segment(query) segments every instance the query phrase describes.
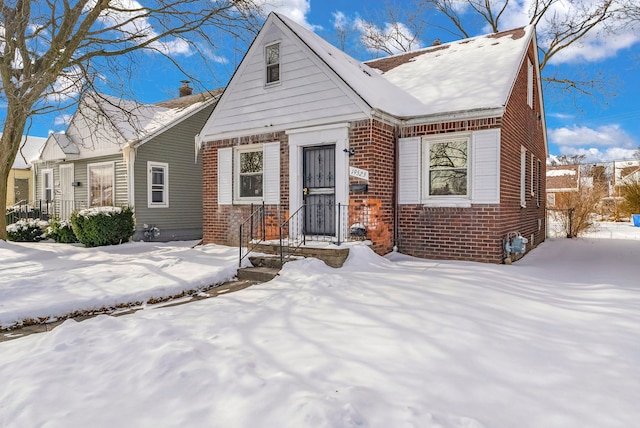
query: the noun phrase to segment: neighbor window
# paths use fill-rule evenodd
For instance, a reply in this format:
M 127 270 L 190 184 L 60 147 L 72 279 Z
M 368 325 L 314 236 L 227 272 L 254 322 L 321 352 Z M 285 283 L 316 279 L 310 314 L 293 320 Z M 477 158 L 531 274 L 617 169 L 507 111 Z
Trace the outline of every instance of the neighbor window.
M 147 162 L 148 172 L 147 182 L 148 186 L 148 207 L 169 207 L 168 194 L 168 163 Z
M 114 165 L 111 161 L 107 163 L 91 164 L 88 167 L 89 199 L 89 204 L 91 207 L 98 206 L 114 206 Z
M 424 178 L 425 182 L 423 186 L 426 198 L 442 197 L 464 197 L 468 196 L 468 179 L 469 175 L 468 168 L 469 167 L 468 156 L 469 149 L 468 144 L 469 138 L 466 136 L 443 140 L 426 141 L 424 146 L 425 154 L 424 158 L 426 162 Z
M 268 84 L 275 83 L 280 81 L 280 43 L 274 43 L 265 47 L 266 73 L 266 83 Z
M 49 202 L 53 200 L 53 169 L 45 169 L 42 173 L 42 198 L 45 202 Z
M 260 199 L 263 195 L 263 151 L 261 145 L 259 148 L 253 147 L 238 149 L 236 158 L 236 169 L 237 177 L 236 181 L 237 189 L 236 195 L 239 200 Z

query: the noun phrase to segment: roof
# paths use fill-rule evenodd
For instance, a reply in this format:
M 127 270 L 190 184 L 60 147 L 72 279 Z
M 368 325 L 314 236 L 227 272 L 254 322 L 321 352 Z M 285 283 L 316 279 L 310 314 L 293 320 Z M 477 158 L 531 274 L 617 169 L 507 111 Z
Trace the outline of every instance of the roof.
M 546 175 L 546 185 L 547 191 L 570 190 L 577 190 L 580 177 L 579 176 L 579 165 L 563 165 L 559 166 L 547 166 Z
M 436 115 L 452 112 L 502 108 L 506 105 L 518 72 L 534 35 L 534 26 L 528 26 L 508 31 L 466 39 L 389 57 L 361 63 L 328 43 L 314 33 L 280 14 L 274 14 L 281 20 L 366 102 L 372 107 L 399 117 L 408 117 Z
M 42 137 L 24 136 L 22 138 L 21 145 L 12 166 L 13 169 L 29 169 L 32 161 L 38 157 L 47 139 Z

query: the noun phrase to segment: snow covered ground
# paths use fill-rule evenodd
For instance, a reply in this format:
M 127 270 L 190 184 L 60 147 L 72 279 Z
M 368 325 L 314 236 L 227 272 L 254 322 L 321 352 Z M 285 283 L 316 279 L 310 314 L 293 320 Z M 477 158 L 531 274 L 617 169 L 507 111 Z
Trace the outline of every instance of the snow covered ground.
M 547 241 L 513 266 L 425 260 L 394 254 L 382 259 L 365 247 L 355 247 L 343 269 L 333 269 L 316 260 L 307 259 L 287 264 L 277 279 L 242 291 L 181 306 L 149 309 L 124 317 L 101 316 L 82 322 L 67 321 L 51 332 L 0 343 L 0 427 L 37 427 L 187 426 L 192 427 L 416 427 L 434 428 L 591 427 L 633 427 L 640 421 L 640 340 L 640 229 L 610 223 L 611 238 L 621 234 L 631 239 L 561 239 Z M 62 245 L 0 243 L 0 303 L 4 317 L 13 300 L 23 307 L 41 308 L 48 301 L 61 310 L 66 299 L 103 305 L 109 300 L 158 294 L 153 288 L 191 286 L 228 276 L 227 269 L 235 269 L 235 249 L 213 246 L 194 249 L 174 244 L 151 244 L 72 250 Z M 31 296 L 8 288 L 21 284 L 34 289 Z M 42 251 L 49 259 L 32 259 L 33 251 Z M 67 263 L 47 275 L 41 271 Z

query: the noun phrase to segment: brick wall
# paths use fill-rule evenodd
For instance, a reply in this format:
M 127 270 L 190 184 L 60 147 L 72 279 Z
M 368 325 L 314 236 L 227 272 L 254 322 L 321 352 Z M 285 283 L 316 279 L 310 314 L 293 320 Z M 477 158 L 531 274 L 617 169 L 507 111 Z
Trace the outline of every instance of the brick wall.
M 427 207 L 420 205 L 400 205 L 398 211 L 398 228 L 397 243 L 399 251 L 411 255 L 424 258 L 465 260 L 498 263 L 503 262 L 503 239 L 509 231 L 517 231 L 530 240 L 533 234 L 533 244 L 537 245 L 544 240 L 546 227 L 544 185 L 546 153 L 543 136 L 542 121 L 538 119 L 541 113 L 537 85 L 534 81 L 534 109 L 527 106 L 527 66 L 526 60 L 519 72 L 513 92 L 502 117 L 455 121 L 444 123 L 419 125 L 401 128 L 400 137 L 409 137 L 497 128 L 501 128 L 500 179 L 500 205 L 473 205 L 469 208 Z M 526 168 L 526 209 L 520 206 L 520 192 L 521 145 L 527 149 Z M 531 153 L 535 156 L 534 168 L 535 196 L 530 194 L 531 166 Z M 528 54 L 533 60 L 533 47 Z M 529 243 L 527 251 L 533 247 Z
M 280 154 L 281 158 L 280 181 L 281 204 L 266 206 L 267 224 L 277 224 L 287 218 L 288 212 L 289 159 L 288 148 L 288 138 L 283 131 L 279 133 L 270 133 L 229 140 L 222 140 L 206 143 L 202 150 L 203 162 L 203 240 L 204 244 L 213 243 L 232 246 L 239 244 L 239 225 L 250 216 L 252 208 L 250 204 L 227 205 L 218 205 L 218 178 L 217 174 L 218 156 L 218 149 L 228 147 L 260 143 L 275 142 L 280 142 Z
M 372 119 L 352 123 L 349 132 L 349 147 L 355 150 L 355 154 L 350 159 L 349 165 L 355 167 L 369 171 L 368 191 L 364 193 L 349 192 L 350 205 L 366 207 L 367 236 L 372 242 L 374 251 L 380 254 L 385 254 L 391 251 L 393 244 L 395 185 L 395 131 L 394 126 Z M 363 184 L 366 182 L 350 176 L 350 184 Z

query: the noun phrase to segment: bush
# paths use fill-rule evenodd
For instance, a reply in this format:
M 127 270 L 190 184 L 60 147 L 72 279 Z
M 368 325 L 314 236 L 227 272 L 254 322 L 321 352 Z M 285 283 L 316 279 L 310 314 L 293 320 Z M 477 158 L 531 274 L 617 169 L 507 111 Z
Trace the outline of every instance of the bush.
M 46 233 L 48 238 L 54 239 L 56 243 L 74 243 L 79 242 L 72 228 L 71 222 L 64 220 L 54 219 L 50 221 L 49 226 Z
M 22 242 L 35 242 L 46 238 L 44 230 L 49 224 L 45 221 L 34 219 L 22 219 L 12 224 L 11 224 L 6 227 L 7 235 L 7 239 L 11 241 Z
M 640 182 L 636 182 L 632 183 L 626 184 L 621 187 L 621 195 L 624 200 L 622 204 L 622 209 L 624 214 L 628 216 L 632 214 L 640 214 Z
M 77 211 L 72 214 L 71 219 L 72 228 L 78 240 L 87 247 L 92 247 L 108 245 L 114 245 L 129 241 L 134 233 L 134 226 L 133 211 L 127 207 L 97 207 Z

